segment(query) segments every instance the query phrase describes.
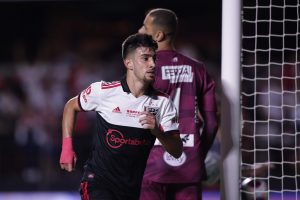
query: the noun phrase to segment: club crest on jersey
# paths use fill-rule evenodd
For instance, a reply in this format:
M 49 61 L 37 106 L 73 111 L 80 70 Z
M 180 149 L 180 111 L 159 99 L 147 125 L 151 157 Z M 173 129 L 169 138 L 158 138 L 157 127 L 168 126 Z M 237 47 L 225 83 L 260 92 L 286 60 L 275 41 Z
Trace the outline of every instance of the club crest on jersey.
M 155 117 L 158 112 L 159 111 L 159 107 L 145 106 L 144 109 L 144 111 L 147 111 L 151 113 L 152 113 Z

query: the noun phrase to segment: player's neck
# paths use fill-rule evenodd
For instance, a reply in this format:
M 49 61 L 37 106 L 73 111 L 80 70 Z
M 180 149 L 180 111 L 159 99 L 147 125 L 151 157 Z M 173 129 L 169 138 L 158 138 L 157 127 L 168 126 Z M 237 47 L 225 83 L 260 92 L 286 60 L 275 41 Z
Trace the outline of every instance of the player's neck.
M 161 42 L 162 43 L 158 43 L 158 47 L 157 51 L 170 50 L 175 50 L 175 48 L 173 44 L 169 43 Z
M 150 86 L 146 84 L 132 78 L 128 78 L 127 76 L 127 83 L 131 93 L 133 93 L 131 94 L 137 98 L 144 95 L 147 91 L 149 87 Z

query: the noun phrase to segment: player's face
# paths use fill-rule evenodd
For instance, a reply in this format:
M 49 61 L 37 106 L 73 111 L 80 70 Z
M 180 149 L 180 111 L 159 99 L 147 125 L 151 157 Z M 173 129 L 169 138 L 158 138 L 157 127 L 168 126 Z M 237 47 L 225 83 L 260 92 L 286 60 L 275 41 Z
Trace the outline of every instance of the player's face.
M 150 48 L 144 47 L 141 47 L 137 48 L 132 56 L 132 61 L 131 59 L 133 73 L 137 80 L 139 80 L 143 82 L 153 82 L 155 79 L 155 57 L 156 55 L 154 50 Z
M 138 32 L 141 33 L 151 35 L 153 39 L 155 39 L 155 35 L 156 31 L 154 26 L 153 23 L 154 18 L 152 16 L 148 15 L 147 15 L 144 20 L 143 26 L 140 28 Z

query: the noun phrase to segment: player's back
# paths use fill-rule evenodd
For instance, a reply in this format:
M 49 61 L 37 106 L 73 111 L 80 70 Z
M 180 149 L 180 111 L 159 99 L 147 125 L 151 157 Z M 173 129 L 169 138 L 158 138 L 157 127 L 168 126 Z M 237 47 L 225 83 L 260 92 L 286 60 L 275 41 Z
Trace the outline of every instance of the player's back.
M 157 141 L 154 147 L 151 151 L 144 177 L 157 182 L 164 183 L 184 183 L 199 182 L 204 172 L 204 156 L 202 155 L 201 146 L 200 128 L 202 123 L 197 116 L 198 105 L 205 110 L 206 104 L 208 108 L 214 108 L 214 90 L 215 84 L 208 74 L 203 64 L 203 63 L 187 57 L 175 51 L 169 50 L 167 51 L 158 51 L 156 63 L 156 77 L 154 85 L 154 88 L 170 95 L 179 113 L 179 125 L 180 135 L 183 141 L 184 151 L 182 155 L 179 159 L 175 159 L 168 154 Z M 175 172 L 177 176 L 173 176 Z
M 198 132 L 199 128 L 201 122 L 197 120 L 196 114 L 197 104 L 202 102 L 205 90 L 208 87 L 214 87 L 214 82 L 209 76 L 202 62 L 193 59 L 183 55 L 175 51 L 160 51 L 157 53 L 156 70 L 156 77 L 154 85 L 154 88 L 163 92 L 167 93 L 172 99 L 179 112 L 180 132 L 190 132 L 194 133 Z M 195 122 L 191 126 L 191 121 Z

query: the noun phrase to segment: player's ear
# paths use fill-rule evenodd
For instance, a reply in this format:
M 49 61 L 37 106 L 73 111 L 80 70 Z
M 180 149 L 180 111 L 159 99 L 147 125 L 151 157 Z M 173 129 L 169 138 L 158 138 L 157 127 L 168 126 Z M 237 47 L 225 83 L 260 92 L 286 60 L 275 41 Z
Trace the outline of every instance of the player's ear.
M 133 64 L 132 59 L 128 58 L 125 58 L 123 61 L 125 66 L 126 66 L 127 69 L 133 69 Z
M 165 35 L 163 31 L 157 31 L 155 35 L 155 39 L 154 40 L 158 42 L 160 42 L 164 40 L 165 39 Z

